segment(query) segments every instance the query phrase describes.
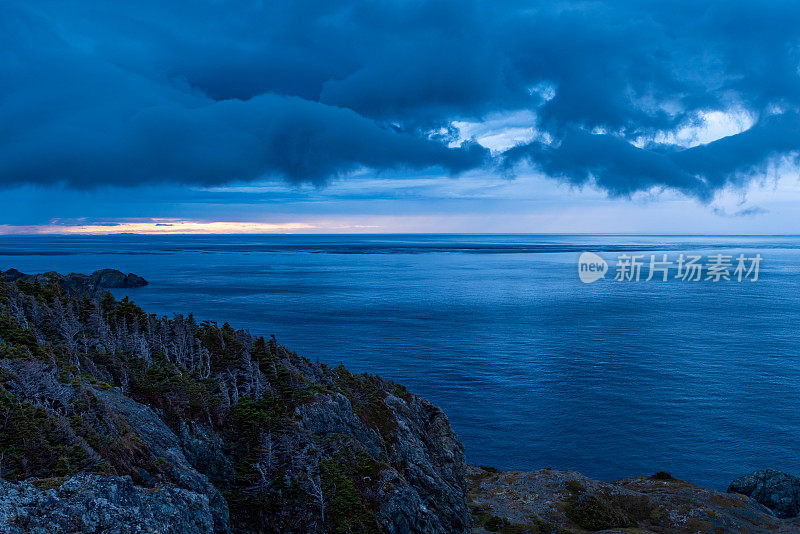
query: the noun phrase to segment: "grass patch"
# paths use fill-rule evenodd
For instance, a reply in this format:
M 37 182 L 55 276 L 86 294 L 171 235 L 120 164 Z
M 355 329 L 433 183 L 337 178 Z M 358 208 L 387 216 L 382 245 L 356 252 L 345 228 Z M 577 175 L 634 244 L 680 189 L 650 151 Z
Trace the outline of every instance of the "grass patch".
M 565 482 L 565 487 L 572 493 L 565 503 L 565 514 L 568 519 L 585 530 L 595 531 L 616 528 L 629 528 L 637 526 L 637 521 L 628 514 L 625 508 L 616 503 L 612 503 L 600 498 L 585 493 L 585 488 L 579 481 L 572 480 Z
M 58 489 L 62 484 L 68 480 L 68 477 L 50 477 L 46 478 L 42 478 L 31 481 L 31 484 L 35 487 L 41 490 L 45 491 L 53 489 Z
M 491 514 L 481 507 L 470 502 L 470 508 L 472 513 L 473 527 L 481 527 L 490 532 L 496 532 L 502 534 L 570 534 L 570 531 L 564 528 L 533 517 L 530 523 L 515 523 L 503 518 Z

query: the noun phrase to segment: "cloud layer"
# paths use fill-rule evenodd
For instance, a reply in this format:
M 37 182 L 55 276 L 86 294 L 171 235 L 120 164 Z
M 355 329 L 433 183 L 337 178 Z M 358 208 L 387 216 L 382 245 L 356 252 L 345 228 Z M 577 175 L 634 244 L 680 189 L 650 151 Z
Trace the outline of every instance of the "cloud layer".
M 576 184 L 595 183 L 617 196 L 665 186 L 705 200 L 726 185 L 744 183 L 776 158 L 796 158 L 800 145 L 800 8 L 791 2 L 494 2 L 490 0 L 357 2 L 328 0 L 279 3 L 253 1 L 135 2 L 27 2 L 11 0 L 0 9 L 0 185 L 63 182 L 76 187 L 168 182 L 209 185 L 279 176 L 294 182 L 319 182 L 366 167 L 377 170 L 438 168 L 453 174 L 482 167 L 495 173 L 526 160 L 548 175 Z M 531 117 L 534 139 L 493 155 L 475 142 L 457 142 L 456 121 L 478 122 L 505 113 Z M 744 110 L 755 123 L 743 132 L 696 146 L 663 143 L 671 133 L 698 125 L 708 113 Z

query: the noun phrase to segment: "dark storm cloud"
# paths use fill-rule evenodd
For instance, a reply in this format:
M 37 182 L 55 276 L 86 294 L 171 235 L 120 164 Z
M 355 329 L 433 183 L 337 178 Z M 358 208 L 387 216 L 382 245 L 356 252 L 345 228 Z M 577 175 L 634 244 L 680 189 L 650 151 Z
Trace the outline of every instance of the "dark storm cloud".
M 538 130 L 553 142 L 533 141 L 495 157 L 506 168 L 525 158 L 545 172 L 577 184 L 595 182 L 617 196 L 655 187 L 668 187 L 705 199 L 727 183 L 742 183 L 775 157 L 792 155 L 799 149 L 798 112 L 800 105 L 800 9 L 790 2 L 562 2 L 424 1 L 172 2 L 87 2 L 6 2 L 0 9 L 0 178 L 1 184 L 66 182 L 78 187 L 163 181 L 208 184 L 275 176 L 314 183 L 364 166 L 378 170 L 440 168 L 452 174 L 488 164 L 488 152 L 472 142 L 453 146 L 450 125 L 453 120 L 480 120 L 485 114 L 527 109 L 536 113 Z M 655 136 L 697 121 L 703 112 L 735 108 L 749 112 L 757 122 L 745 132 L 693 148 L 652 143 Z
M 794 111 L 768 116 L 747 130 L 707 144 L 685 149 L 677 149 L 671 146 L 652 146 L 648 149 L 636 147 L 618 136 L 594 134 L 575 128 L 567 130 L 557 145 L 534 142 L 509 149 L 504 155 L 507 163 L 525 159 L 537 165 L 548 175 L 563 178 L 579 186 L 593 181 L 615 196 L 628 196 L 637 191 L 657 187 L 668 187 L 708 201 L 713 192 L 729 184 L 742 185 L 776 158 L 783 156 L 796 159 L 796 152 L 800 147 L 800 115 Z
M 640 149 L 617 137 L 609 135 L 591 134 L 579 129 L 572 129 L 565 133 L 558 146 L 552 146 L 537 142 L 509 149 L 505 156 L 508 162 L 526 158 L 536 164 L 550 176 L 564 178 L 577 185 L 584 185 L 592 180 L 612 194 L 619 196 L 629 195 L 639 190 L 662 186 L 670 187 L 705 199 L 708 195 L 708 188 L 704 182 L 686 171 L 672 159 L 670 154 Z

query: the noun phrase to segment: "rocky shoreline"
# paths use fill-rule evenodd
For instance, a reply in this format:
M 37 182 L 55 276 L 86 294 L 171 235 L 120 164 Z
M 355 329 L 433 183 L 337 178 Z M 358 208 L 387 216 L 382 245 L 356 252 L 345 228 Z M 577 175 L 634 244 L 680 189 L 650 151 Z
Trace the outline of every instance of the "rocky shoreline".
M 470 505 L 473 515 L 473 533 L 495 532 L 570 533 L 590 531 L 656 533 L 670 532 L 693 533 L 739 533 L 800 532 L 800 519 L 795 515 L 788 517 L 737 491 L 748 489 L 733 483 L 727 493 L 704 488 L 676 479 L 663 472 L 650 476 L 637 477 L 611 482 L 602 482 L 590 479 L 576 472 L 546 469 L 526 472 L 502 471 L 488 467 L 469 467 L 468 472 Z M 756 481 L 763 493 L 755 493 L 766 504 L 796 500 L 798 494 L 792 489 L 797 479 L 776 471 L 764 471 L 741 478 Z
M 147 283 L 139 277 L 105 269 L 90 275 L 26 275 L 10 269 L 0 276 L 0 533 L 53 532 L 387 532 L 391 533 L 528 532 L 800 532 L 800 480 L 782 472 L 764 471 L 737 478 L 726 493 L 698 487 L 663 474 L 602 483 L 576 473 L 551 470 L 521 472 L 466 465 L 463 447 L 442 410 L 389 381 L 311 362 L 276 343 L 230 327 L 179 315 L 169 318 L 148 314 L 126 298 L 119 301 L 101 290 L 110 287 L 137 287 Z
M 576 472 L 547 469 L 527 472 L 503 471 L 487 467 L 467 466 L 468 500 L 471 513 L 471 532 L 477 534 L 496 532 L 514 534 L 528 533 L 561 534 L 589 532 L 686 533 L 783 533 L 800 532 L 800 517 L 780 518 L 776 512 L 744 495 L 733 492 L 725 493 L 696 486 L 661 473 L 650 477 L 637 477 L 610 483 L 589 479 Z M 14 484 L 0 480 L 0 532 L 19 534 L 30 532 L 214 532 L 217 519 L 208 495 L 174 486 L 148 488 L 134 484 L 130 476 L 104 476 L 77 474 L 72 477 L 33 479 Z M 383 527 L 388 532 L 447 532 L 429 526 L 392 524 Z M 743 478 L 764 480 L 789 477 L 783 473 L 773 471 L 756 473 Z

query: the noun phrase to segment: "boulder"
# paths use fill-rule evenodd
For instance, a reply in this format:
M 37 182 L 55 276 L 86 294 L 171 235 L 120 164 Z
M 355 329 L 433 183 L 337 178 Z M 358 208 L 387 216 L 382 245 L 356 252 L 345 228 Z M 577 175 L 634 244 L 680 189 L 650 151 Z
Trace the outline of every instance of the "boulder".
M 797 517 L 800 512 L 800 478 L 772 469 L 756 471 L 750 474 L 744 475 L 734 480 L 728 488 L 728 492 L 746 495 L 773 511 L 778 518 L 790 518 Z

